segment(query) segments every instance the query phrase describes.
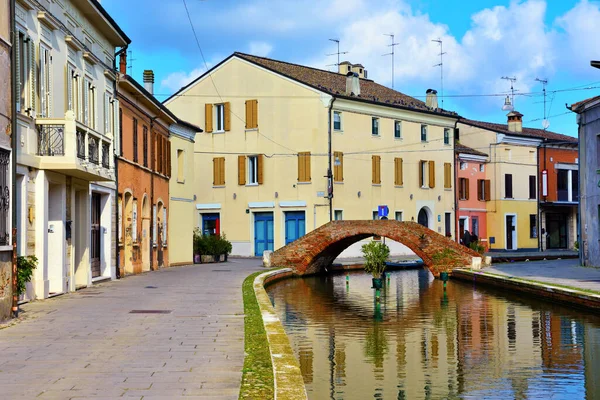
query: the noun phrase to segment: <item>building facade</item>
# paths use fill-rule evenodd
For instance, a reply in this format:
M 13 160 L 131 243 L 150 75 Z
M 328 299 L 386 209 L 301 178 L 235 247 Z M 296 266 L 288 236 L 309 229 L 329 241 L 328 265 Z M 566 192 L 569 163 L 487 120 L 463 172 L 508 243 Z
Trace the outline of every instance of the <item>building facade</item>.
M 12 58 L 14 49 L 11 33 L 14 15 L 10 6 L 10 0 L 0 0 L 0 134 L 0 173 L 0 300 L 0 322 L 10 316 L 13 301 L 12 280 L 12 207 L 13 202 L 12 184 L 13 180 L 12 173 L 13 168 L 12 145 L 11 140 L 14 134 L 14 123 L 12 114 L 14 109 L 12 92 L 13 88 Z
M 200 128 L 180 120 L 178 123 L 171 125 L 170 131 L 172 174 L 169 183 L 169 198 L 170 206 L 168 230 L 170 249 L 170 266 L 193 264 L 193 232 L 196 227 L 195 188 L 194 147 L 196 134 L 204 131 Z
M 16 7 L 17 40 L 15 44 L 17 57 L 17 152 L 16 196 L 17 218 L 17 249 L 19 255 L 34 255 L 40 260 L 27 293 L 27 298 L 43 298 L 93 284 L 96 280 L 115 278 L 116 200 L 115 168 L 113 159 L 114 135 L 118 126 L 118 109 L 115 91 L 114 55 L 116 48 L 126 46 L 130 40 L 96 0 L 75 1 L 63 0 L 34 2 L 26 0 L 18 0 Z
M 540 203 L 540 250 L 567 249 L 574 249 L 578 244 L 578 235 L 579 229 L 578 225 L 579 185 L 578 146 L 576 142 L 568 142 L 564 143 L 542 143 L 539 149 Z
M 474 149 L 489 154 L 489 162 L 486 166 L 486 178 L 489 182 L 490 193 L 486 202 L 488 247 L 491 250 L 509 251 L 526 250 L 538 250 L 540 246 L 540 233 L 538 207 L 539 195 L 538 184 L 539 180 L 538 149 L 542 143 L 577 143 L 576 138 L 539 129 L 527 128 L 522 127 L 522 114 L 515 111 L 508 113 L 508 124 L 499 124 L 463 119 L 459 121 L 459 139 L 461 143 Z
M 600 267 L 600 133 L 600 95 L 572 105 L 570 109 L 578 114 L 577 118 L 579 137 L 579 164 L 582 166 L 579 171 L 579 182 L 580 204 L 579 208 L 580 228 L 579 255 L 581 263 L 585 266 L 593 266 Z
M 233 245 L 233 255 L 261 256 L 265 250 L 277 249 L 332 219 L 377 219 L 378 205 L 388 205 L 389 218 L 419 222 L 437 232 L 454 236 L 454 171 L 453 131 L 458 115 L 438 109 L 434 91 L 429 91 L 429 105 L 364 78 L 366 72 L 361 65 L 341 64 L 339 74 L 240 53 L 235 53 L 164 102 L 179 117 L 202 127 L 205 132 L 195 137 L 195 185 L 197 226 L 206 234 L 226 234 Z M 359 244 L 354 244 L 344 254 L 359 255 Z M 403 252 L 405 248 L 397 243 L 392 246 L 392 252 Z
M 464 233 L 466 229 L 471 236 L 475 236 L 486 248 L 488 245 L 487 228 L 487 204 L 491 199 L 490 195 L 491 189 L 491 181 L 486 178 L 486 171 L 488 155 L 482 152 L 470 148 L 459 143 L 455 143 L 456 163 L 455 167 L 456 171 L 456 180 L 455 189 L 457 209 L 456 216 L 457 214 L 457 237 L 461 244 L 465 235 Z
M 153 95 L 153 87 L 154 77 L 152 71 L 144 71 L 145 89 L 126 73 L 126 52 L 120 55 L 120 70 L 118 78 L 119 117 L 118 186 L 118 222 L 119 263 L 121 275 L 135 274 L 168 266 L 169 260 L 167 222 L 169 208 L 169 180 L 171 173 L 171 165 L 169 129 L 177 120 Z

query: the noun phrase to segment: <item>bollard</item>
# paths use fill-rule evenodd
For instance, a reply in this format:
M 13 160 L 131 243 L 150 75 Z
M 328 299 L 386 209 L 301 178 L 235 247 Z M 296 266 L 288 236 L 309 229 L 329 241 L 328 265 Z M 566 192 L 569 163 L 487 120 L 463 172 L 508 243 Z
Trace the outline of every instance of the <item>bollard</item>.
M 380 302 L 380 289 L 376 289 L 376 294 L 375 292 L 376 297 L 376 301 L 379 302 Z

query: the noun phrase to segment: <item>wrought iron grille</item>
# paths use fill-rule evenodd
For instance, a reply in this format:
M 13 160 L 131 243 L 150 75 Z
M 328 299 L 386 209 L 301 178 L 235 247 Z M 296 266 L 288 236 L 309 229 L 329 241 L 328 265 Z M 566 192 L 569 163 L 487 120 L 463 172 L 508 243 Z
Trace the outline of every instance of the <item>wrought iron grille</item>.
M 105 168 L 109 168 L 110 152 L 110 144 L 106 142 L 102 142 L 102 166 Z
M 9 214 L 10 200 L 9 176 L 10 170 L 10 152 L 6 150 L 0 149 L 0 245 L 9 245 L 10 235 L 10 212 Z
M 88 152 L 89 162 L 96 164 L 99 164 L 99 139 L 90 135 L 88 139 Z
M 76 134 L 77 136 L 77 157 L 81 159 L 85 159 L 85 136 L 86 136 L 85 132 L 81 131 L 78 130 Z
M 38 133 L 38 155 L 43 156 L 64 156 L 64 125 L 37 125 Z

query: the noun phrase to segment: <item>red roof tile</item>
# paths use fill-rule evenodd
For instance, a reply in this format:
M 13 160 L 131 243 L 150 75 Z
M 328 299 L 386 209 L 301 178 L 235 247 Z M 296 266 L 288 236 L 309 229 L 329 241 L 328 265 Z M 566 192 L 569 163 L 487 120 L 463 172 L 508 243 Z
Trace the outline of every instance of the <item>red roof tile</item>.
M 489 155 L 487 154 L 471 148 L 462 144 L 456 141 L 455 146 L 455 153 L 459 153 L 468 154 L 486 157 Z
M 578 143 L 578 138 L 540 129 L 523 127 L 521 132 L 513 132 L 508 130 L 508 124 L 502 124 L 494 123 L 465 119 L 461 119 L 460 122 L 471 126 L 478 127 L 492 131 L 509 135 L 542 139 L 546 139 L 550 141 L 556 141 L 574 143 L 574 144 Z

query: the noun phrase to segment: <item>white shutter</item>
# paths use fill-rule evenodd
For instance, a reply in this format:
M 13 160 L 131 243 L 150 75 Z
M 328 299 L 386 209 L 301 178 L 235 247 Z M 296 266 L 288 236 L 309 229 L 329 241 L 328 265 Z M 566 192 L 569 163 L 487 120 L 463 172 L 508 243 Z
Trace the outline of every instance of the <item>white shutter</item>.
M 29 69 L 30 97 L 30 101 L 29 105 L 31 109 L 30 117 L 35 118 L 36 114 L 36 100 L 37 86 L 36 79 L 37 71 L 36 52 L 36 48 L 31 37 L 28 43 L 29 55 L 30 68 Z
M 163 207 L 163 246 L 166 246 L 167 244 L 167 208 L 165 207 Z
M 46 90 L 47 94 L 47 116 L 48 118 L 52 117 L 52 107 L 53 85 L 53 77 L 52 58 L 50 50 L 46 50 L 46 57 L 47 63 L 46 65 L 47 69 L 46 73 L 47 77 L 47 86 Z
M 69 65 L 67 68 L 66 84 L 67 90 L 67 104 L 68 110 L 74 111 L 73 94 L 73 70 Z
M 113 130 L 112 134 L 113 142 L 113 147 L 115 151 L 115 154 L 120 154 L 120 139 L 119 134 L 120 136 L 119 127 L 119 102 L 115 97 L 113 105 Z
M 17 31 L 15 44 L 16 60 L 16 86 L 17 90 L 16 91 L 16 100 L 15 104 L 17 113 L 21 111 L 21 92 L 22 94 L 21 85 L 22 85 L 21 78 L 21 56 L 20 52 L 21 48 L 21 35 Z
M 157 242 L 157 206 L 155 205 L 153 205 L 153 228 L 152 226 L 153 231 L 153 235 L 152 240 L 153 246 L 156 246 Z
M 83 123 L 87 126 L 89 127 L 89 93 L 90 87 L 89 89 L 90 84 L 88 80 L 84 78 L 83 83 L 83 105 L 84 103 L 83 110 Z
M 40 65 L 40 95 L 39 93 L 40 101 L 40 111 L 41 117 L 49 117 L 46 113 L 46 99 L 47 101 L 46 92 L 47 88 L 46 87 L 46 55 L 44 49 L 40 43 L 39 53 Z
M 133 242 L 137 242 L 137 199 L 133 201 L 132 221 L 132 240 Z
M 110 113 L 110 97 L 109 93 L 105 93 L 104 110 L 104 129 L 106 135 L 110 132 L 110 117 L 109 119 Z

